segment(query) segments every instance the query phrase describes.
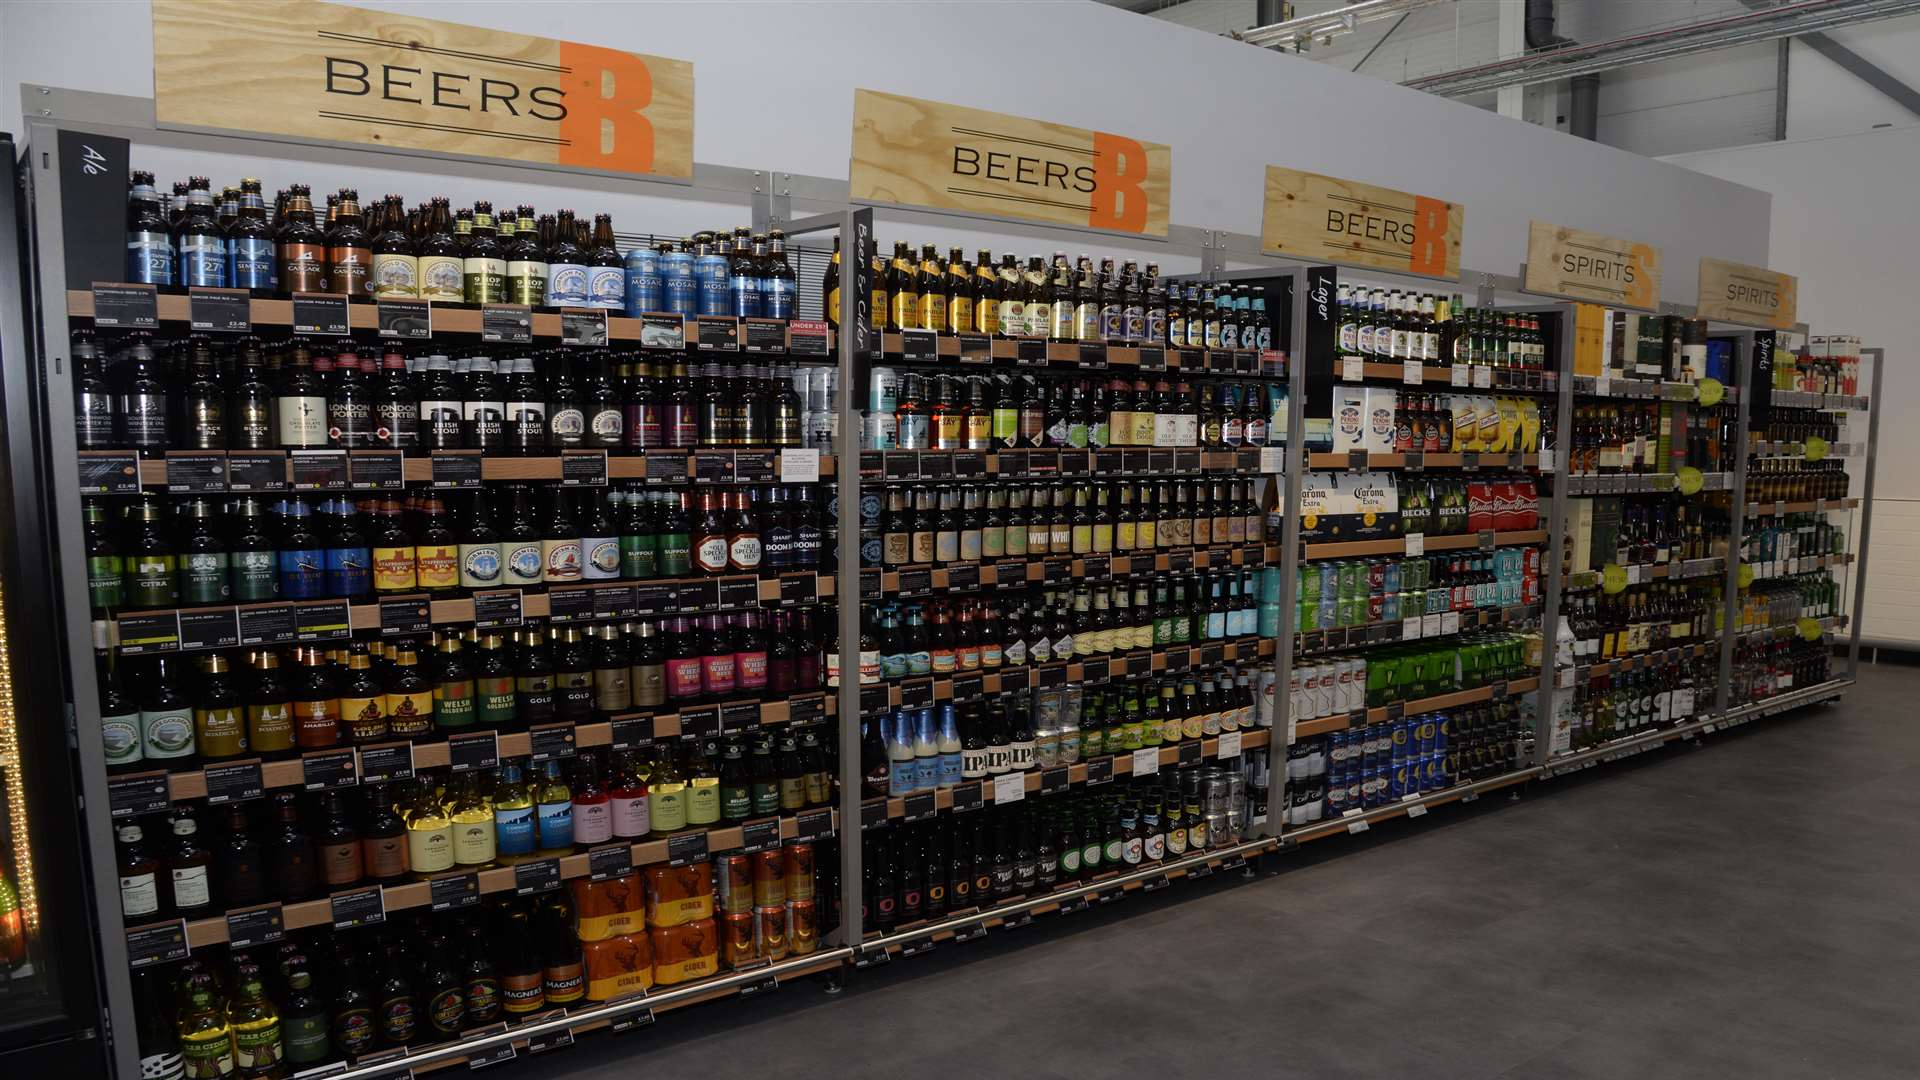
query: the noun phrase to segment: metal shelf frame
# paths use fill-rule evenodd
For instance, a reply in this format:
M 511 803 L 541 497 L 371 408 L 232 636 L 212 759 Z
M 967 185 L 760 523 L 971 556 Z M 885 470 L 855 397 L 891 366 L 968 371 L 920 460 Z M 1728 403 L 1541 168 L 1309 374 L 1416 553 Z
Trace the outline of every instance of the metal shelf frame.
M 1255 235 L 1174 224 L 1164 238 L 1049 225 L 976 214 L 854 203 L 844 179 L 696 164 L 688 182 L 623 177 L 576 169 L 267 136 L 164 129 L 156 125 L 153 101 L 28 84 L 21 90 L 30 123 L 23 167 L 29 189 L 39 353 L 48 392 L 39 404 L 48 433 L 48 461 L 75 461 L 60 185 L 63 134 L 117 136 L 139 146 L 234 154 L 327 165 L 397 169 L 572 189 L 739 205 L 758 227 L 780 226 L 793 236 L 832 232 L 840 241 L 847 283 L 871 264 L 877 220 L 1016 235 L 1055 243 L 1084 242 L 1091 236 L 1198 261 L 1204 280 L 1290 279 L 1292 299 L 1286 330 L 1287 433 L 1278 474 L 1258 476 L 1283 508 L 1298 507 L 1306 466 L 1307 327 L 1317 305 L 1328 318 L 1339 275 L 1413 282 L 1435 290 L 1472 292 L 1477 306 L 1557 313 L 1555 410 L 1560 444 L 1553 447 L 1554 493 L 1544 509 L 1549 537 L 1541 621 L 1546 637 L 1537 704 L 1534 761 L 1516 772 L 1365 812 L 1368 821 L 1565 770 L 1568 760 L 1547 758 L 1556 695 L 1551 638 L 1562 598 L 1559 534 L 1566 519 L 1568 444 L 1574 397 L 1572 303 L 1526 294 L 1519 276 L 1464 270 L 1455 281 L 1363 267 L 1348 269 L 1263 254 Z M 819 953 L 626 1002 L 611 1003 L 502 1034 L 436 1047 L 336 1074 L 347 1078 L 387 1076 L 399 1068 L 442 1064 L 505 1041 L 626 1015 L 752 982 L 770 972 L 814 971 L 838 958 L 845 972 L 863 952 L 1053 904 L 1061 894 L 963 916 L 866 942 L 861 921 L 862 846 L 858 645 L 860 620 L 858 507 L 863 493 L 858 458 L 865 403 L 858 395 L 860 369 L 878 357 L 878 336 L 868 331 L 866 289 L 842 287 L 836 360 L 839 372 L 835 491 L 839 506 L 838 636 L 843 676 L 838 692 L 841 926 Z M 73 698 L 68 732 L 79 754 L 86 853 L 99 912 L 115 913 L 119 903 L 104 754 L 90 731 L 100 712 L 94 682 L 79 492 L 49 476 L 40 489 L 15 493 L 53 509 L 61 606 L 56 616 Z M 1254 856 L 1292 848 L 1306 831 L 1318 836 L 1346 828 L 1338 821 L 1282 832 L 1281 787 L 1285 766 L 1301 546 L 1299 518 L 1289 511 L 1280 520 L 1280 623 L 1277 633 L 1269 814 L 1237 845 L 1068 891 L 1087 895 L 1224 855 Z M 125 943 L 109 931 L 99 941 L 108 1017 L 120 1021 L 103 1027 L 119 1076 L 138 1076 Z M 1824 685 L 1837 694 L 1857 673 L 1869 510 L 1863 513 L 1848 678 Z M 1876 407 L 1868 438 L 1863 506 L 1871 506 L 1878 421 Z M 1722 646 L 1719 695 L 1731 671 L 1731 643 Z M 1733 499 L 1736 546 L 1745 456 Z M 1874 355 L 1873 395 L 1881 390 L 1880 350 Z M 1662 305 L 1663 314 L 1691 314 L 1678 305 Z M 1751 337 L 1739 360 L 1742 371 L 1750 361 Z

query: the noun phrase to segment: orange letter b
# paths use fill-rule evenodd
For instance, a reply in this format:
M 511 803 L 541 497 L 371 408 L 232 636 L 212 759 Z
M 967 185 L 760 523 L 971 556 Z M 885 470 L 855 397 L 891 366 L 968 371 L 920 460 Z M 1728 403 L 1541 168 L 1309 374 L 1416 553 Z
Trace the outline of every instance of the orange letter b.
M 1147 221 L 1147 201 L 1141 186 L 1147 177 L 1149 168 L 1146 152 L 1137 141 L 1108 133 L 1093 132 L 1095 182 L 1088 223 L 1092 227 L 1132 232 L 1144 232 Z
M 571 70 L 560 79 L 566 94 L 566 115 L 559 123 L 559 136 L 567 142 L 557 150 L 560 164 L 643 173 L 653 172 L 655 147 L 652 123 L 640 112 L 652 102 L 653 82 L 650 71 L 638 57 L 624 52 L 563 41 L 560 45 L 560 65 Z
M 1413 240 L 1409 268 L 1413 272 L 1445 276 L 1449 249 L 1450 203 L 1422 196 L 1415 196 L 1415 203 Z

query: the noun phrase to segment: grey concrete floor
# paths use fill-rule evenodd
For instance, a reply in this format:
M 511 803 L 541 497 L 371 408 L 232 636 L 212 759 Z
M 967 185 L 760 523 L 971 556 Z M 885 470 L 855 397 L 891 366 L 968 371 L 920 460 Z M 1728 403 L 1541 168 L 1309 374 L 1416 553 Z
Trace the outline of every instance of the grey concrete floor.
M 1920 728 L 1913 723 L 1920 669 L 1879 667 L 1839 705 L 1809 709 L 1560 780 L 1320 843 L 1278 859 L 1255 880 L 1223 874 L 1064 919 L 1041 917 L 1028 927 L 857 974 L 837 997 L 807 979 L 753 1001 L 728 1001 L 664 1014 L 656 1025 L 616 1036 L 586 1035 L 574 1047 L 519 1066 L 528 1073 L 582 1080 L 640 1075 L 888 1078 L 917 1074 L 1072 1078 L 1086 1075 L 1525 1078 L 1654 1077 L 1915 1077 L 1920 1064 Z

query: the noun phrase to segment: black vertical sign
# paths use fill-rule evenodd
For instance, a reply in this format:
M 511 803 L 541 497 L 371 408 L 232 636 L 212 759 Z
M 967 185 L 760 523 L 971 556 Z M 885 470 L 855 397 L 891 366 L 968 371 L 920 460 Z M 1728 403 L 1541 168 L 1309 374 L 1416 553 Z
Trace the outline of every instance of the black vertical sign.
M 1337 270 L 1330 266 L 1316 266 L 1307 269 L 1307 320 L 1305 331 L 1306 416 L 1330 416 L 1332 408 L 1332 388 L 1335 375 L 1338 313 L 1334 301 L 1337 283 Z M 1292 433 L 1292 437 L 1301 438 L 1303 433 Z
M 1777 337 L 1774 331 L 1756 331 L 1753 336 L 1753 361 L 1747 378 L 1739 386 L 1739 392 L 1744 396 L 1748 413 L 1748 431 L 1763 430 L 1770 421 L 1775 346 Z
M 872 309 L 873 272 L 872 261 L 876 242 L 873 232 L 873 216 L 870 208 L 853 212 L 853 238 L 848 247 L 853 256 L 850 276 L 843 273 L 843 282 L 849 281 L 854 290 L 855 317 L 851 328 L 842 325 L 842 331 L 852 334 L 853 355 L 866 359 L 876 352 L 872 329 L 878 316 Z M 855 401 L 867 400 L 863 392 Z
M 62 129 L 58 134 L 59 184 L 67 289 L 86 291 L 95 281 L 118 282 L 127 278 L 126 196 L 129 173 L 129 142 L 125 139 Z

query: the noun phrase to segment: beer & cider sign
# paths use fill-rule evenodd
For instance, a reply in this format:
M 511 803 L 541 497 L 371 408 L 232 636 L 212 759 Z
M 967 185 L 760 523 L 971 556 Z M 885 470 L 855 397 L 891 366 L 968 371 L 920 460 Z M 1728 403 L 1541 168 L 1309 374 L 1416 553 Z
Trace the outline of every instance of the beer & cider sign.
M 1322 260 L 1450 279 L 1458 279 L 1464 213 L 1460 204 L 1368 184 L 1270 165 L 1266 167 L 1261 246 L 1266 253 L 1308 260 Z
M 688 62 L 307 0 L 153 0 L 156 116 L 161 126 L 235 130 L 678 178 L 692 177 L 692 64 Z
M 966 211 L 1063 225 L 1159 236 L 1167 235 L 1171 171 L 1170 147 L 1123 136 L 931 101 L 861 89 L 856 90 L 850 184 L 853 200 Z

